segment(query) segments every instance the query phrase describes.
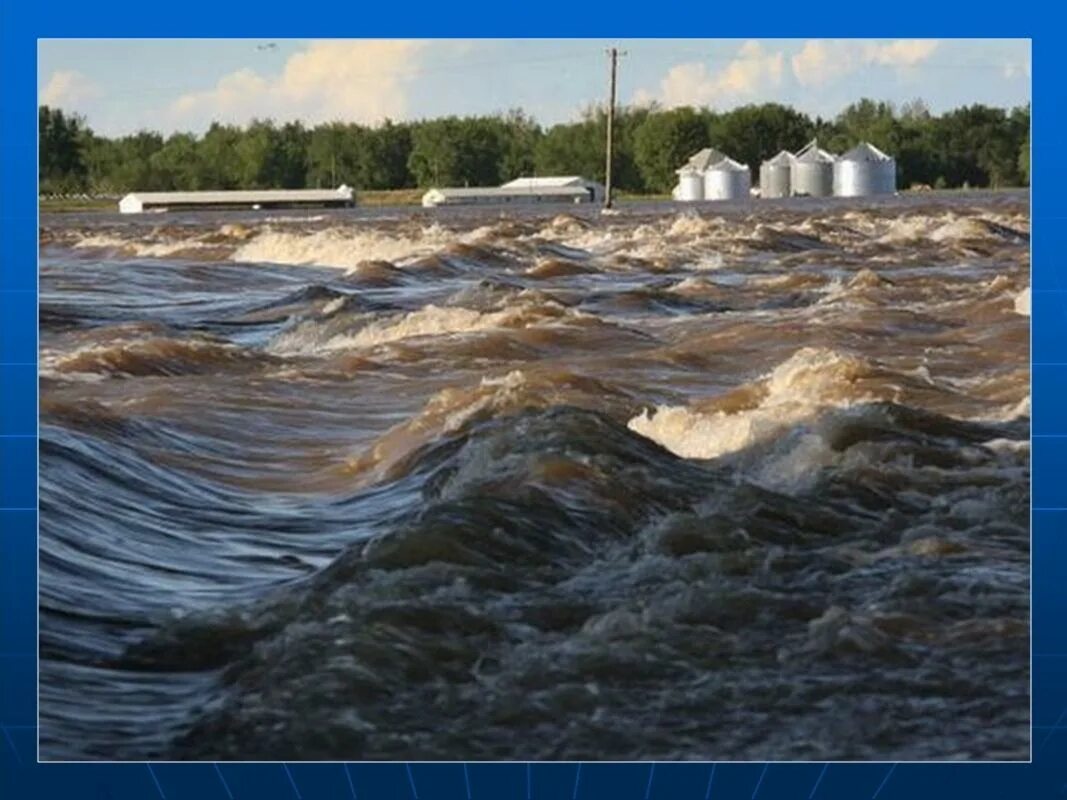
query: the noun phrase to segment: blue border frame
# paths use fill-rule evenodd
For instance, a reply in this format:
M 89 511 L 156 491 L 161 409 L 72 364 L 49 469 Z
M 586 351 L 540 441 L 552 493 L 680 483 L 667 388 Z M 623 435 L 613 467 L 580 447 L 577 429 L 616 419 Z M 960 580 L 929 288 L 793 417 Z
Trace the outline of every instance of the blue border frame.
M 1067 546 L 1056 534 L 1067 521 L 1067 411 L 1056 402 L 1067 387 L 1067 274 L 1053 258 L 1067 253 L 1067 161 L 1055 151 L 1066 120 L 1067 86 L 1061 79 L 1062 26 L 1049 6 L 1027 17 L 1024 5 L 971 2 L 962 10 L 905 0 L 880 7 L 841 2 L 821 3 L 815 15 L 792 3 L 776 8 L 687 6 L 673 1 L 616 7 L 610 20 L 597 5 L 546 0 L 509 9 L 484 0 L 463 7 L 441 3 L 426 7 L 353 4 L 307 11 L 279 1 L 215 3 L 191 0 L 169 7 L 123 1 L 106 5 L 63 0 L 14 8 L 13 0 L 0 5 L 0 454 L 0 797 L 18 798 L 244 799 L 395 798 L 400 800 L 593 798 L 608 797 L 648 800 L 719 798 L 846 798 L 1043 797 L 1067 795 L 1067 625 L 1067 595 L 1061 581 Z M 377 764 L 38 764 L 36 760 L 36 591 L 37 359 L 36 41 L 38 37 L 129 36 L 276 36 L 284 30 L 286 36 L 605 36 L 792 36 L 952 35 L 1034 37 L 1033 218 L 1033 619 L 1033 764 L 1026 764 Z

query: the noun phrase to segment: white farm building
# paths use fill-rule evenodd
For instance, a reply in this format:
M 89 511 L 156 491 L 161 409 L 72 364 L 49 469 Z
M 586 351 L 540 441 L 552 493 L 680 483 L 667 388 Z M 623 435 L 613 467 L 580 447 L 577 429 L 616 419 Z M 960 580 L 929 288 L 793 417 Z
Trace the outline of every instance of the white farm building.
M 594 203 L 602 201 L 604 194 L 604 185 L 576 176 L 556 177 L 525 177 L 516 179 L 497 187 L 455 188 L 431 188 L 422 196 L 422 206 L 427 207 L 450 206 L 560 203 Z
M 704 148 L 689 158 L 685 165 L 676 171 L 678 182 L 671 194 L 675 200 L 683 202 L 697 202 L 707 200 L 735 200 L 749 197 L 751 180 L 749 167 L 735 161 L 714 148 Z
M 355 204 L 354 192 L 350 187 L 342 185 L 336 189 L 286 190 L 245 190 L 173 192 L 135 192 L 125 195 L 118 203 L 120 213 L 139 213 L 154 211 L 212 209 L 267 209 L 313 207 L 349 207 Z

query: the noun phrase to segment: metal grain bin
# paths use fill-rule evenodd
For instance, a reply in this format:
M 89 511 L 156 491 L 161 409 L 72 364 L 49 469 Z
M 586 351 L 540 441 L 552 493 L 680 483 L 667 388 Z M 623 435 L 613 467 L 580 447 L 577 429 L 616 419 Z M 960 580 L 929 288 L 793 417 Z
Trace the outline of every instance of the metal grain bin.
M 834 196 L 855 197 L 894 193 L 896 189 L 896 164 L 894 159 L 868 143 L 864 142 L 841 156 L 834 164 L 833 182 Z
M 777 198 L 791 196 L 791 174 L 794 156 L 787 151 L 783 150 L 774 157 L 763 162 L 760 168 L 760 195 L 764 198 Z
M 796 196 L 825 197 L 834 195 L 834 166 L 836 159 L 833 154 L 818 147 L 816 139 L 799 151 L 794 161 L 792 181 L 792 194 Z
M 747 198 L 750 194 L 751 182 L 750 170 L 748 166 L 739 163 L 729 158 L 725 158 L 708 168 L 704 175 L 704 200 L 735 200 Z
M 682 202 L 689 202 L 702 201 L 704 197 L 704 176 L 702 172 L 687 168 L 678 170 L 678 182 L 674 194 L 675 199 Z

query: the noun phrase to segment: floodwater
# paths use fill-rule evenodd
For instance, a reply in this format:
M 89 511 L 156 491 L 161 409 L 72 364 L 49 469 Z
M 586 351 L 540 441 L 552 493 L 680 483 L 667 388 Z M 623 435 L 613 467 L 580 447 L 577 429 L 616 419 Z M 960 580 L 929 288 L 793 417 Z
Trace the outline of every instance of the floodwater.
M 328 212 L 42 216 L 40 238 L 40 730 L 42 759 L 708 759 L 1026 759 L 1029 754 L 1029 206 L 1025 194 L 969 194 L 860 201 L 630 207 L 604 218 L 592 211 Z

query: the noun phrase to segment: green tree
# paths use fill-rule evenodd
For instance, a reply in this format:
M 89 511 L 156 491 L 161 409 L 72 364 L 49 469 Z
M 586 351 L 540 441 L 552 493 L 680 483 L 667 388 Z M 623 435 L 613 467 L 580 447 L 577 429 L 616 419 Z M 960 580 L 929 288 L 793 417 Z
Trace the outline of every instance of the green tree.
M 274 188 L 348 184 L 357 188 L 378 189 L 433 185 L 493 185 L 524 174 L 573 174 L 604 181 L 606 114 L 604 106 L 589 106 L 577 121 L 543 129 L 520 109 L 496 116 L 451 117 L 400 124 L 388 121 L 375 128 L 335 121 L 308 129 L 301 124 L 257 120 L 244 127 L 215 123 L 201 136 L 178 132 L 166 138 L 151 130 L 114 138 L 96 136 L 80 117 L 44 105 L 39 108 L 39 183 L 42 192 L 86 191 L 116 193 L 132 190 Z M 923 183 L 939 186 L 1005 186 L 1029 183 L 1030 106 L 1004 110 L 975 104 L 934 116 L 920 99 L 895 109 L 891 104 L 864 99 L 847 107 L 833 120 L 809 117 L 779 104 L 750 105 L 719 114 L 708 109 L 620 108 L 616 115 L 614 177 L 615 187 L 632 192 L 668 190 L 675 171 L 691 153 L 710 144 L 753 168 L 782 149 L 795 150 L 815 135 L 826 148 L 840 152 L 865 139 L 896 157 L 901 185 Z
M 900 141 L 900 128 L 893 104 L 886 102 L 878 102 L 866 98 L 850 105 L 843 110 L 836 120 L 838 133 L 831 143 L 838 151 L 846 151 L 861 142 L 865 141 L 890 154 L 897 152 Z
M 109 177 L 109 182 L 118 191 L 152 191 L 167 188 L 153 167 L 152 157 L 164 148 L 164 138 L 158 133 L 143 130 L 134 134 L 122 137 L 115 141 L 115 162 Z
M 86 188 L 88 176 L 84 150 L 87 131 L 81 118 L 75 115 L 67 115 L 61 110 L 42 105 L 39 109 L 38 127 L 39 141 L 39 165 L 38 180 L 40 189 L 43 193 L 82 191 Z
M 694 153 L 708 146 L 708 130 L 706 120 L 692 108 L 684 107 L 664 112 L 652 111 L 634 132 L 634 160 L 640 172 L 644 185 L 654 192 L 668 192 L 675 183 L 675 171 Z
M 536 150 L 543 133 L 539 125 L 522 111 L 517 109 L 509 112 L 502 120 L 504 141 L 499 168 L 499 173 L 503 181 L 534 174 L 536 167 Z
M 575 174 L 598 180 L 604 180 L 605 163 L 604 156 L 604 133 L 595 120 L 586 119 L 580 122 L 556 125 L 549 129 L 536 145 L 534 154 L 535 172 L 540 175 L 560 175 Z
M 503 126 L 497 117 L 448 117 L 417 124 L 412 131 L 412 149 L 407 163 L 419 186 L 489 186 L 501 183 L 500 167 L 505 150 L 504 145 Z
M 241 129 L 233 126 L 216 123 L 212 124 L 199 142 L 200 164 L 201 172 L 200 185 L 206 189 L 227 190 L 247 187 L 242 183 L 237 148 L 244 135 Z
M 713 146 L 740 162 L 746 164 L 755 172 L 763 161 L 775 155 L 784 148 L 794 152 L 815 136 L 815 127 L 809 117 L 783 105 L 769 103 L 760 105 L 747 105 L 719 115 L 710 120 L 710 141 Z
M 200 189 L 202 172 L 197 140 L 191 133 L 177 133 L 168 138 L 161 149 L 152 154 L 149 159 L 149 170 L 154 177 L 155 188 L 166 190 L 179 190 Z
M 371 189 L 390 189 L 411 187 L 415 185 L 408 167 L 413 146 L 410 126 L 386 120 L 382 125 L 366 132 L 365 145 L 361 150 L 359 186 Z
M 605 180 L 606 162 L 606 108 L 592 107 L 585 110 L 581 122 L 553 126 L 541 137 L 535 151 L 535 166 L 538 174 L 577 175 L 600 181 Z M 650 114 L 648 108 L 623 108 L 616 113 L 614 146 L 613 179 L 616 188 L 633 192 L 645 191 L 645 185 L 634 156 L 636 131 Z

